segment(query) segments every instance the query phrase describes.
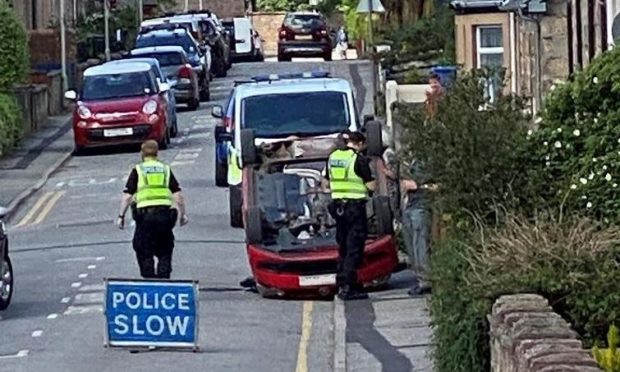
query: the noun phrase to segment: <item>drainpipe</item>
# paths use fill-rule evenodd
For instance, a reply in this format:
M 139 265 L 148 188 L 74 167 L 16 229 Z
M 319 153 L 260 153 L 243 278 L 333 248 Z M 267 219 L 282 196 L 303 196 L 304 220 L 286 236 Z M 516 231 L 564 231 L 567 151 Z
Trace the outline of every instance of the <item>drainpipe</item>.
M 60 26 L 61 53 L 61 63 L 63 91 L 68 91 L 67 71 L 66 50 L 66 45 L 65 22 L 65 0 L 60 0 L 59 18 Z
M 536 87 L 535 98 L 534 103 L 536 103 L 535 109 L 533 113 L 537 113 L 540 109 L 542 105 L 542 86 L 543 82 L 542 69 L 542 59 L 541 26 L 539 18 L 529 17 L 524 15 L 522 9 L 518 9 L 518 16 L 522 19 L 526 21 L 534 23 L 536 27 L 536 47 L 535 45 L 536 53 L 536 74 L 538 82 Z
M 518 49 L 516 39 L 516 29 L 515 14 L 511 12 L 510 15 L 510 29 L 511 57 L 510 65 L 511 79 L 511 90 L 513 94 L 517 94 L 517 80 L 518 76 L 517 65 L 517 57 Z
M 110 11 L 109 6 L 109 0 L 104 0 L 104 26 L 105 48 L 105 57 L 106 61 L 110 61 L 111 58 L 110 43 L 109 20 L 110 16 L 109 11 Z
M 189 8 L 189 0 L 185 0 L 184 11 L 187 12 L 188 12 Z
M 199 3 L 199 10 L 202 11 L 203 9 L 203 0 L 200 0 Z

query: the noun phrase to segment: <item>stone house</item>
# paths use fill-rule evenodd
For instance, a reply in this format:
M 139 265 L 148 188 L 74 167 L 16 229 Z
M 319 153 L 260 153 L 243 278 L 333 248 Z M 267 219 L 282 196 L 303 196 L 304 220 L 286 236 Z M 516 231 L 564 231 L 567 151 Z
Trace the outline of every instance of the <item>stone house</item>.
M 457 63 L 468 69 L 489 66 L 505 68 L 508 88 L 511 92 L 529 97 L 531 110 L 534 114 L 540 110 L 545 95 L 555 82 L 567 79 L 572 73 L 584 67 L 597 55 L 614 45 L 613 40 L 620 35 L 620 0 L 470 0 L 452 0 L 451 5 L 456 12 L 455 19 L 455 34 Z

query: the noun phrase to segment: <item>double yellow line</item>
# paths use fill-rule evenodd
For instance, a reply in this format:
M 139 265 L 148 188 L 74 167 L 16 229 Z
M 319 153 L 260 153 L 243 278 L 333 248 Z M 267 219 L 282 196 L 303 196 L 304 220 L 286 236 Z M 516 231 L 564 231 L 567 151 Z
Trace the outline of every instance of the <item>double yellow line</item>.
M 17 227 L 36 225 L 42 222 L 47 216 L 61 197 L 65 194 L 65 191 L 48 191 L 39 198 L 35 204 L 16 226 Z
M 298 350 L 297 362 L 296 367 L 296 372 L 308 372 L 308 351 L 312 329 L 312 321 L 313 307 L 314 303 L 306 300 L 303 304 L 302 317 L 300 342 Z

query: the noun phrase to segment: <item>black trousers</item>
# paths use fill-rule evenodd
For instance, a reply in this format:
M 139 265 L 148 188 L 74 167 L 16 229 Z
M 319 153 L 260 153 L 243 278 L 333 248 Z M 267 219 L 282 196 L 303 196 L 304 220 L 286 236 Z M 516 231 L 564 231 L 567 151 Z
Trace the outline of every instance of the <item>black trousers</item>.
M 144 278 L 162 278 L 169 279 L 172 271 L 172 255 L 174 247 L 174 239 L 173 230 L 176 220 L 174 211 L 167 207 L 149 207 L 147 208 L 138 209 L 135 215 L 136 227 L 133 239 L 133 247 L 135 252 L 141 275 Z M 155 264 L 155 258 L 157 258 L 157 268 Z
M 360 266 L 362 262 L 365 243 L 368 233 L 366 206 L 366 201 L 340 201 L 338 200 L 331 203 L 330 208 L 330 212 L 336 221 L 336 239 L 339 246 L 339 257 L 337 277 L 337 282 L 340 287 L 346 286 L 350 289 L 357 289 L 357 270 Z

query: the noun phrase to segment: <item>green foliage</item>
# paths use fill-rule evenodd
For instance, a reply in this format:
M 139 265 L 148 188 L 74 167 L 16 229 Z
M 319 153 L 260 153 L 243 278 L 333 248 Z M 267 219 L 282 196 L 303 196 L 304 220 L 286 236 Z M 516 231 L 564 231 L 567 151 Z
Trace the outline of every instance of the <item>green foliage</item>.
M 592 352 L 598 364 L 603 368 L 605 372 L 620 372 L 620 352 L 617 348 L 619 341 L 618 329 L 615 325 L 611 325 L 607 335 L 607 343 L 608 347 L 603 349 L 596 347 L 593 348 Z
M 27 34 L 23 26 L 19 21 L 12 9 L 9 8 L 6 2 L 0 2 L 0 19 L 3 19 L 0 23 L 0 91 L 5 91 L 14 85 L 25 80 L 30 69 Z
M 597 58 L 583 71 L 576 74 L 573 80 L 559 86 L 546 98 L 545 107 L 539 129 L 533 132 L 529 138 L 530 145 L 527 149 L 525 158 L 529 163 L 529 176 L 539 187 L 538 194 L 538 204 L 547 207 L 563 206 L 566 213 L 585 215 L 611 223 L 620 223 L 620 129 L 618 125 L 620 114 L 620 50 L 614 49 Z
M 115 30 L 120 29 L 128 32 L 127 36 L 127 40 L 133 42 L 137 36 L 139 19 L 136 8 L 130 5 L 126 4 L 116 9 L 112 9 L 110 13 L 109 26 L 111 34 L 114 34 Z M 104 33 L 105 25 L 104 15 L 102 11 L 94 12 L 84 18 L 79 18 L 77 25 L 77 36 L 80 41 L 85 41 L 88 36 Z M 131 45 L 127 45 L 126 48 L 131 48 Z
M 438 207 L 446 213 L 460 216 L 470 213 L 494 220 L 498 205 L 506 207 L 514 205 L 517 200 L 513 189 L 521 187 L 519 150 L 523 147 L 526 140 L 526 118 L 522 113 L 522 101 L 514 96 L 500 96 L 492 107 L 487 107 L 481 80 L 489 78 L 491 72 L 477 72 L 470 74 L 465 72 L 440 102 L 437 115 L 433 119 L 427 120 L 425 107 L 397 106 L 396 119 L 406 127 L 406 150 L 409 157 L 421 160 L 430 166 L 433 171 L 434 179 L 442 187 L 437 200 Z
M 0 156 L 7 153 L 17 142 L 21 137 L 22 132 L 20 108 L 19 107 L 12 97 L 6 94 L 0 94 Z
M 487 316 L 495 299 L 504 294 L 521 293 L 539 293 L 548 299 L 555 310 L 573 325 L 588 346 L 604 338 L 607 324 L 620 321 L 620 284 L 617 280 L 620 270 L 617 259 L 620 252 L 619 230 L 615 228 L 600 229 L 598 224 L 589 220 L 572 218 L 563 221 L 544 216 L 531 220 L 508 216 L 501 227 L 482 225 L 472 233 L 462 230 L 452 230 L 449 239 L 434 247 L 431 277 L 433 288 L 431 315 L 435 329 L 434 338 L 436 343 L 435 364 L 439 372 L 480 371 L 489 370 L 489 346 Z
M 301 10 L 300 6 L 309 4 L 307 0 L 257 0 L 257 7 L 259 11 L 288 11 Z

